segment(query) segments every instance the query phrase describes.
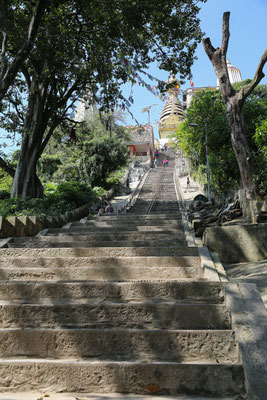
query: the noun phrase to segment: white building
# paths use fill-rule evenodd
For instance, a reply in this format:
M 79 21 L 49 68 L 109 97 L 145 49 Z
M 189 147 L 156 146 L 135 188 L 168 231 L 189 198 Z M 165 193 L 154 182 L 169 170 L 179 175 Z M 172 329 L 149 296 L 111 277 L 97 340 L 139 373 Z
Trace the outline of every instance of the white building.
M 89 92 L 88 94 L 84 95 L 79 101 L 74 118 L 75 121 L 79 122 L 90 121 L 97 110 L 97 108 L 95 104 L 94 104 L 92 100 L 92 96 Z
M 217 86 L 199 87 L 191 87 L 183 91 L 183 106 L 185 110 L 190 104 L 196 92 L 200 91 L 204 89 L 214 90 L 219 89 L 219 83 L 217 78 Z M 228 73 L 231 84 L 242 81 L 242 78 L 240 70 L 232 65 L 229 60 L 228 58 L 227 60 L 227 65 Z

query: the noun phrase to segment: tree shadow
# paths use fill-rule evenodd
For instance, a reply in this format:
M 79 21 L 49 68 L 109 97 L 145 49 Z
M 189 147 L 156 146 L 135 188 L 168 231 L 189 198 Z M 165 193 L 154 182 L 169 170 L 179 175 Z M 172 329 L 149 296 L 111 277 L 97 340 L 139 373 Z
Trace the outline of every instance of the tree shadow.
M 5 268 L 0 269 L 2 299 L 14 304 L 1 306 L 0 317 L 2 341 L 2 358 L 26 357 L 33 360 L 43 358 L 46 369 L 32 367 L 24 377 L 13 378 L 17 387 L 31 387 L 47 382 L 58 383 L 57 369 L 63 368 L 61 378 L 66 392 L 74 383 L 79 386 L 79 391 L 87 392 L 88 386 L 95 390 L 147 394 L 153 384 L 157 394 L 195 394 L 202 395 L 238 393 L 243 390 L 239 367 L 237 363 L 238 354 L 228 311 L 224 305 L 225 293 L 223 284 L 219 282 L 206 282 L 201 271 L 197 248 L 191 248 L 184 245 L 183 223 L 177 218 L 172 224 L 171 219 L 161 221 L 155 209 L 156 220 L 143 218 L 142 224 L 131 224 L 128 219 L 123 223 L 123 217 L 105 219 L 102 223 L 95 219 L 82 227 L 76 224 L 68 230 L 50 230 L 51 234 L 76 232 L 72 235 L 75 245 L 81 238 L 81 232 L 87 232 L 86 242 L 93 238 L 92 247 L 58 247 L 58 242 L 52 235 L 43 249 L 36 247 L 0 249 L 0 266 L 8 260 L 9 270 L 15 269 L 14 275 Z M 94 246 L 97 239 L 122 240 L 132 237 L 127 246 Z M 63 363 L 49 365 L 49 360 L 79 361 L 68 366 Z M 157 245 L 141 247 L 148 240 L 157 240 Z M 226 376 L 236 382 L 226 385 Z M 95 363 L 85 368 L 85 363 L 91 361 Z M 169 246 L 164 245 L 168 237 L 170 241 Z M 141 246 L 133 247 L 134 242 Z

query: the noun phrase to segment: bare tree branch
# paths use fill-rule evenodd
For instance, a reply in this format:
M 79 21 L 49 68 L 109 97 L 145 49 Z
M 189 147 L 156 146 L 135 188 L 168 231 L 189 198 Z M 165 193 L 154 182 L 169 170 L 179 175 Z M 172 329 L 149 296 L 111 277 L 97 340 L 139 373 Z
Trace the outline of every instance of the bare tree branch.
M 229 40 L 230 36 L 229 26 L 230 12 L 224 12 L 223 17 L 223 28 L 222 39 L 221 52 L 225 59 L 227 53 Z
M 76 121 L 68 117 L 64 117 L 64 121 L 65 121 L 72 122 L 70 123 L 77 125 L 82 123 L 80 121 Z
M 221 48 L 214 48 L 211 43 L 210 38 L 206 38 L 202 40 L 203 46 L 205 51 L 212 63 L 214 67 L 215 72 L 219 82 L 220 88 L 224 96 L 231 97 L 235 95 L 235 91 L 230 81 L 227 69 L 226 56 L 230 36 L 229 25 L 230 12 L 225 12 L 223 16 L 223 32 L 222 43 Z
M 49 4 L 51 0 L 37 0 L 33 15 L 29 24 L 28 30 L 24 41 L 22 45 L 18 51 L 13 61 L 10 66 L 6 71 L 4 75 L 0 81 L 0 101 L 4 97 L 8 89 L 13 82 L 22 64 L 27 57 L 32 47 L 34 41 L 37 35 L 38 29 L 40 25 L 45 10 Z
M 210 39 L 211 38 L 206 38 L 202 40 L 203 46 L 206 53 L 210 59 L 211 60 L 214 53 L 216 49 L 212 46 Z
M 244 101 L 250 94 L 263 78 L 266 75 L 263 73 L 263 69 L 267 61 L 267 48 L 266 48 L 262 56 L 255 73 L 254 77 L 251 82 L 244 87 L 240 90 L 240 98 Z
M 2 1 L 1 7 L 0 10 L 0 30 L 2 34 L 2 38 L 1 55 L 1 77 L 0 79 L 3 79 L 2 78 L 6 72 L 7 66 L 6 52 L 7 44 L 7 34 L 5 28 L 5 21 L 7 14 L 7 1 Z
M 4 76 L 7 70 L 7 61 L 6 57 L 7 39 L 7 33 L 2 31 L 2 35 L 3 37 L 2 41 L 1 56 L 1 76 L 0 80 Z
M 31 86 L 31 80 L 30 75 L 26 66 L 24 65 L 21 66 L 21 71 L 23 74 L 25 78 L 28 88 L 29 90 Z
M 72 102 L 69 106 L 65 108 L 61 117 L 59 116 L 55 118 L 46 136 L 41 145 L 40 150 L 40 155 L 42 154 L 47 144 L 55 129 L 63 119 L 68 119 L 68 118 L 64 115 L 67 111 L 73 104 L 75 102 Z M 52 115 L 52 111 L 59 108 L 64 106 L 70 98 L 75 90 L 76 90 L 80 80 L 76 80 L 66 93 L 63 98 L 62 98 L 56 103 L 54 105 L 50 110 L 46 110 L 46 113 Z M 73 121 L 69 119 L 72 123 Z
M 39 157 L 41 156 L 45 148 L 53 133 L 55 129 L 59 124 L 60 122 L 59 120 L 55 120 L 52 124 L 47 134 L 40 147 L 39 153 Z
M 14 177 L 15 173 L 15 170 L 6 163 L 2 157 L 0 157 L 0 167 L 12 177 Z

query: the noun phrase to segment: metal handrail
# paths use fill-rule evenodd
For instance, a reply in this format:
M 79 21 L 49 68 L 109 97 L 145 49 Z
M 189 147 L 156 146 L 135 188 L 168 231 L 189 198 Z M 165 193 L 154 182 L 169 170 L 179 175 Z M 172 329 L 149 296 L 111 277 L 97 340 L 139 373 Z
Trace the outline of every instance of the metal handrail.
M 129 198 L 129 205 L 128 203 L 129 208 L 133 206 L 138 196 L 135 195 L 139 195 L 144 182 L 151 168 L 149 167 L 146 171 L 141 179 Z
M 153 197 L 150 203 L 146 212 L 146 214 L 148 214 L 152 211 L 151 210 L 153 207 L 158 196 L 160 186 L 160 182 L 163 169 L 163 166 L 160 171 L 160 172 L 157 183 L 156 189 Z
M 127 209 L 133 206 L 136 200 L 136 197 L 134 200 L 135 195 L 140 193 L 140 186 L 143 185 L 145 179 L 150 169 L 151 168 L 148 168 L 143 175 L 137 186 L 127 199 L 120 200 L 119 202 L 113 205 L 114 211 L 115 209 L 115 214 L 117 214 L 120 212 L 126 212 Z

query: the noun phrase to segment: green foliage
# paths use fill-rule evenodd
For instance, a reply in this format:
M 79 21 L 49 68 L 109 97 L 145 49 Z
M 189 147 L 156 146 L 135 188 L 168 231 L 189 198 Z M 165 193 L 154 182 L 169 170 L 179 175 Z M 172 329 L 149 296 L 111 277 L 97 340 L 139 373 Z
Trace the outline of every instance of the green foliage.
M 211 184 L 213 191 L 224 194 L 239 186 L 240 176 L 236 158 L 231 143 L 230 131 L 226 119 L 225 112 L 225 108 L 220 91 L 208 90 L 203 90 L 195 95 L 188 109 L 186 118 L 177 131 L 176 136 L 179 142 L 179 146 L 190 159 L 193 172 L 199 179 L 203 179 L 203 171 L 206 167 L 206 144 L 208 149 L 210 168 L 210 172 Z M 244 105 L 243 111 L 246 134 L 251 148 L 256 172 L 255 179 L 262 194 L 267 194 L 267 166 L 266 153 L 267 139 L 265 122 L 267 117 L 267 85 L 262 85 L 257 88 L 247 100 Z M 242 82 L 235 85 L 236 90 L 245 84 Z
M 98 198 L 104 195 L 105 195 L 106 191 L 104 188 L 98 186 L 94 186 L 96 187 L 93 187 L 93 191 L 94 195 Z
M 82 164 L 84 172 L 89 184 L 93 186 L 101 186 L 108 189 L 107 179 L 110 173 L 118 169 L 118 167 L 126 165 L 129 155 L 128 149 L 123 140 L 117 137 L 110 137 L 105 135 L 100 137 L 95 137 L 84 145 Z
M 256 166 L 257 174 L 256 178 L 258 183 L 259 192 L 261 196 L 266 196 L 267 192 L 267 118 L 261 124 L 257 124 L 255 135 L 254 134 L 253 139 L 257 147 L 258 151 L 257 157 L 255 157 Z
M 108 0 L 75 0 L 71 1 L 51 1 L 46 11 L 29 57 L 24 63 L 21 72 L 7 94 L 0 116 L 0 126 L 13 136 L 20 136 L 19 141 L 23 150 L 20 155 L 18 172 L 13 191 L 17 195 L 42 196 L 42 190 L 33 170 L 57 126 L 68 122 L 74 107 L 75 102 L 90 91 L 90 101 L 96 103 L 101 111 L 105 111 L 106 129 L 110 129 L 109 113 L 123 102 L 121 86 L 128 81 L 135 82 L 135 73 L 124 65 L 125 58 L 134 63 L 137 71 L 147 68 L 151 62 L 157 61 L 159 68 L 180 73 L 181 81 L 190 76 L 190 70 L 195 58 L 195 50 L 202 37 L 198 15 L 200 9 L 197 4 L 207 1 L 177 0 L 163 2 L 159 0 L 144 1 L 119 0 L 115 2 Z M 27 29 L 29 18 L 33 11 L 34 1 L 10 0 L 8 4 L 8 17 L 5 25 L 7 36 L 6 54 L 8 59 L 13 59 Z M 70 164 L 66 169 L 61 159 L 62 164 L 57 166 L 58 173 L 76 179 L 77 167 L 79 177 L 82 172 L 76 164 Z M 50 172 L 43 159 L 42 173 L 44 182 L 48 180 Z M 31 180 L 24 177 L 28 174 L 32 174 Z
M 121 180 L 125 174 L 126 173 L 126 169 L 127 168 L 123 167 L 116 170 L 114 171 L 109 174 L 106 181 L 107 181 L 107 184 L 111 185 L 115 185 L 119 184 Z
M 71 140 L 69 136 L 69 129 L 65 128 L 61 130 L 56 131 L 56 138 L 52 138 L 47 148 L 40 161 L 40 167 L 38 167 L 39 175 L 43 182 L 51 181 L 61 183 L 75 180 L 81 182 L 95 186 L 104 186 L 107 188 L 114 184 L 118 183 L 121 173 L 111 175 L 108 182 L 109 174 L 117 170 L 121 165 L 125 165 L 128 158 L 128 150 L 125 145 L 125 141 L 128 137 L 124 128 L 116 124 L 114 117 L 112 117 L 112 132 L 107 131 L 101 121 L 97 111 L 91 115 L 91 120 L 76 127 L 76 140 Z M 100 180 L 97 178 L 91 180 L 91 172 L 95 174 L 98 169 L 98 178 L 100 175 Z M 55 170 L 52 170 L 48 160 L 55 160 Z M 94 164 L 97 158 L 99 168 L 93 167 L 93 171 L 88 172 Z M 44 164 L 42 160 L 45 160 Z
M 94 193 L 91 187 L 85 184 L 76 182 L 66 182 L 56 185 L 47 185 L 45 189 L 45 194 L 52 196 L 60 201 L 71 204 L 72 203 L 76 205 L 72 208 L 78 207 L 90 201 L 95 199 Z
M 9 195 L 9 197 L 12 189 L 13 179 L 9 174 L 8 174 L 0 168 L 0 189 L 1 191 L 5 191 L 10 194 Z
M 0 202 L 0 215 L 5 217 L 10 216 L 33 215 L 44 215 L 55 216 L 74 209 L 88 202 L 92 202 L 96 200 L 97 196 L 90 186 L 84 184 L 80 184 L 76 182 L 70 182 L 57 185 L 51 184 L 47 184 L 45 188 L 45 196 L 43 199 L 37 198 L 32 199 L 28 198 L 24 199 L 20 198 L 5 199 Z
M 0 190 L 0 200 L 6 199 L 10 197 L 10 192 L 6 190 Z
M 54 174 L 62 163 L 59 157 L 60 156 L 56 154 L 54 155 L 49 154 L 45 153 L 47 154 L 43 154 L 39 160 L 38 165 L 38 175 L 42 177 L 42 182 L 47 182 L 51 181 Z

